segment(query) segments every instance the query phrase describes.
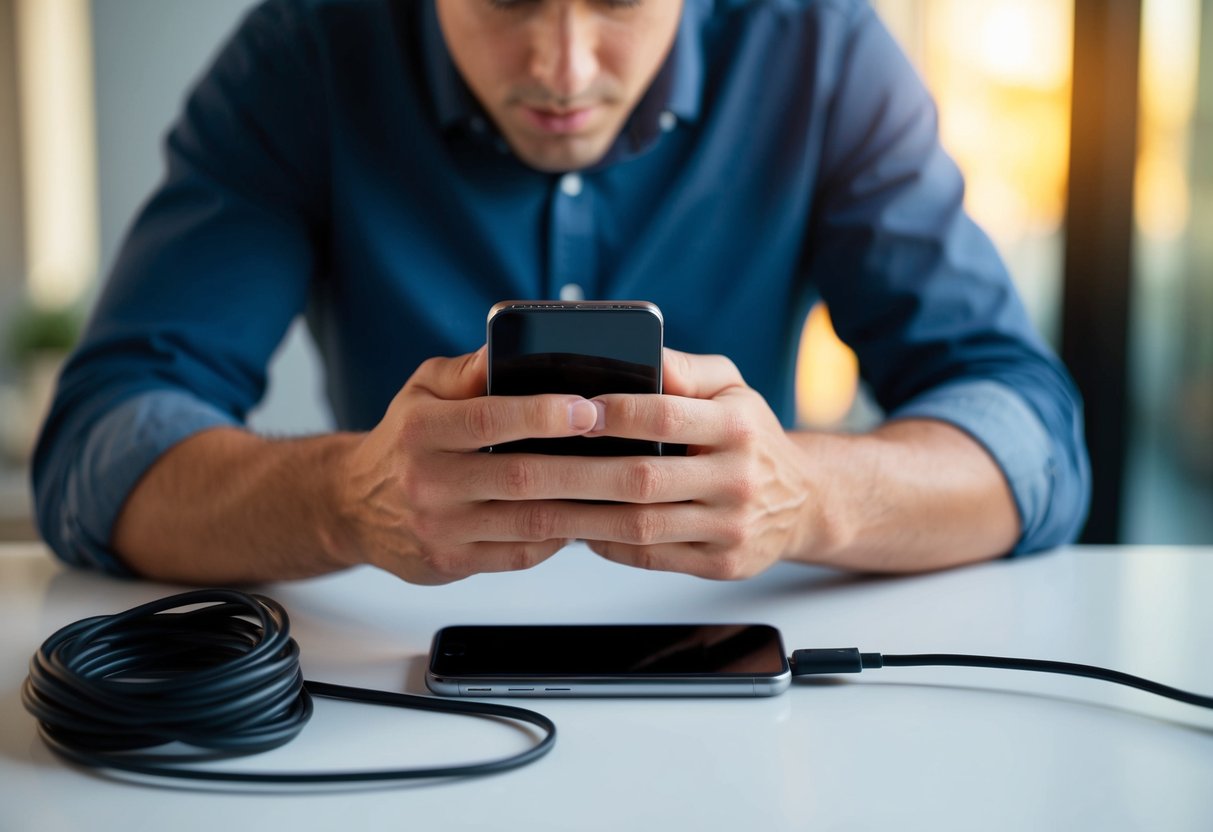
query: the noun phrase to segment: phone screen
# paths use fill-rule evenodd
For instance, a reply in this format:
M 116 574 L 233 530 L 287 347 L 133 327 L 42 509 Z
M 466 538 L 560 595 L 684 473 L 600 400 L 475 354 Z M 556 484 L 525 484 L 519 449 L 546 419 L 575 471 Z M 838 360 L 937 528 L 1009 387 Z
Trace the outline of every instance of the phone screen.
M 661 393 L 662 317 L 654 305 L 640 302 L 593 302 L 571 303 L 543 302 L 507 302 L 493 307 L 488 320 L 489 365 L 488 388 L 489 395 L 532 395 L 550 393 L 571 393 L 589 398 L 608 393 Z M 553 439 L 528 439 L 493 447 L 494 452 L 504 451 L 601 456 L 661 453 L 660 443 L 609 437 Z
M 511 693 L 662 695 L 730 694 L 757 695 L 776 693 L 785 688 L 789 669 L 779 630 L 766 624 L 661 624 L 657 625 L 467 626 L 447 627 L 435 634 L 428 677 L 431 688 L 440 693 L 507 695 Z

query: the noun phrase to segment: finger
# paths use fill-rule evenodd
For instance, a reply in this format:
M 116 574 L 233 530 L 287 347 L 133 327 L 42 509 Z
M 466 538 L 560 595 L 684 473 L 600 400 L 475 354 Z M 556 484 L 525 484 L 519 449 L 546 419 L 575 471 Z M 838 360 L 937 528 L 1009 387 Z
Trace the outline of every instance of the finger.
M 475 533 L 478 539 L 497 541 L 535 541 L 556 538 L 575 538 L 623 543 L 643 547 L 674 543 L 707 542 L 721 544 L 736 537 L 718 510 L 694 503 L 662 504 L 647 506 L 620 504 L 594 504 L 558 500 L 554 501 L 496 501 L 482 504 L 474 515 Z
M 668 544 L 655 546 L 639 546 L 607 541 L 587 540 L 586 545 L 595 553 L 607 560 L 632 567 L 656 571 L 678 572 L 713 580 L 740 580 L 758 573 L 763 568 L 762 564 L 748 562 L 735 550 L 726 550 L 695 543 Z
M 390 559 L 378 565 L 411 583 L 425 585 L 441 585 L 464 579 L 478 573 L 517 571 L 531 568 L 548 559 L 568 543 L 565 539 L 529 542 L 479 542 L 443 550 L 441 557 L 421 558 L 415 556 Z
M 469 501 L 600 500 L 642 504 L 679 502 L 717 496 L 725 492 L 727 483 L 716 482 L 729 474 L 720 467 L 707 464 L 705 458 L 668 458 L 641 456 L 593 458 L 519 453 L 506 453 L 492 456 L 459 454 L 441 464 L 442 484 Z
M 602 413 L 591 401 L 572 395 L 548 394 L 533 396 L 482 396 L 461 401 L 434 401 L 421 404 L 412 412 L 406 441 L 421 441 L 427 447 L 467 452 L 524 438 L 555 438 L 579 435 L 596 428 Z
M 722 402 L 668 395 L 609 394 L 596 397 L 593 401 L 602 405 L 602 420 L 588 436 L 608 436 L 701 446 L 718 446 L 732 443 L 749 436 L 750 430 L 737 409 L 722 406 Z M 750 392 L 748 388 L 737 388 L 738 393 Z M 725 391 L 719 395 L 732 395 Z
M 730 359 L 722 355 L 702 355 L 683 352 L 666 347 L 663 353 L 663 393 L 700 399 L 711 399 L 729 387 L 746 386 L 741 373 Z
M 570 541 L 564 538 L 539 541 L 505 542 L 481 542 L 471 547 L 472 553 L 471 574 L 480 573 L 518 571 L 533 568 L 551 557 L 567 545 Z
M 485 395 L 487 388 L 487 347 L 483 345 L 474 352 L 455 357 L 436 357 L 428 359 L 419 366 L 406 385 L 406 390 L 428 393 L 437 399 L 462 400 Z

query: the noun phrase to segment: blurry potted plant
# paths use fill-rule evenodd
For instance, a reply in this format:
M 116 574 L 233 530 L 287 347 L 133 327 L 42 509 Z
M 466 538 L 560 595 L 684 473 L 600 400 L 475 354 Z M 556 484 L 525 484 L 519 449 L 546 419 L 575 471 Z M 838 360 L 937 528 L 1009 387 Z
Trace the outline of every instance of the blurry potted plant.
M 9 455 L 20 461 L 28 460 L 40 424 L 49 406 L 59 372 L 67 355 L 78 339 L 82 323 L 82 315 L 76 306 L 45 308 L 26 301 L 6 323 L 8 335 L 6 352 L 10 364 L 17 372 L 20 382 L 19 387 L 6 397 L 3 420 L 3 437 L 5 448 Z

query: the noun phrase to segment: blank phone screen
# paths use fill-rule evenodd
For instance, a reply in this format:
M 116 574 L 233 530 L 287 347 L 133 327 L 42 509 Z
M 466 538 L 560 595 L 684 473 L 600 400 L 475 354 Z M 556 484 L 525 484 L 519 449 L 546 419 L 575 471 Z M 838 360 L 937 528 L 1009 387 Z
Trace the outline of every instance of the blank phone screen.
M 658 316 L 642 308 L 581 309 L 565 308 L 504 309 L 491 318 L 489 335 L 490 351 L 489 390 L 490 395 L 528 395 L 566 392 L 588 398 L 611 393 L 661 393 L 662 323 Z M 504 451 L 601 456 L 660 453 L 656 442 L 606 437 L 558 439 L 531 439 L 495 447 L 493 451 Z
M 507 677 L 664 676 L 778 675 L 787 671 L 786 656 L 778 629 L 768 625 L 707 625 L 456 626 L 442 629 L 434 641 L 430 669 L 435 675 L 453 677 Z

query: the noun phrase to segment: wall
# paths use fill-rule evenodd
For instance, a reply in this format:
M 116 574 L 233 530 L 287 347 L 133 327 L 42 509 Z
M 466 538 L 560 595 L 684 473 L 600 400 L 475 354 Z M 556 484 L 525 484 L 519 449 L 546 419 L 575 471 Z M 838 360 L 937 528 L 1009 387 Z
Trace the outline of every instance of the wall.
M 0 334 L 4 331 L 8 311 L 16 305 L 23 283 L 24 264 L 21 213 L 22 192 L 19 159 L 19 138 L 17 118 L 17 99 L 13 4 L 12 0 L 0 0 L 0 311 Z

